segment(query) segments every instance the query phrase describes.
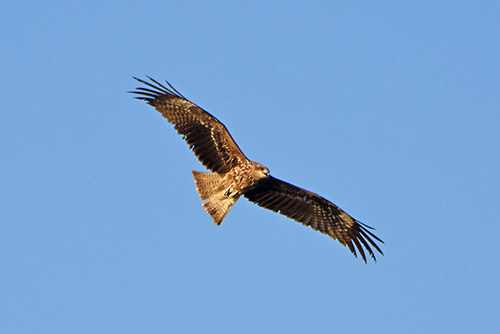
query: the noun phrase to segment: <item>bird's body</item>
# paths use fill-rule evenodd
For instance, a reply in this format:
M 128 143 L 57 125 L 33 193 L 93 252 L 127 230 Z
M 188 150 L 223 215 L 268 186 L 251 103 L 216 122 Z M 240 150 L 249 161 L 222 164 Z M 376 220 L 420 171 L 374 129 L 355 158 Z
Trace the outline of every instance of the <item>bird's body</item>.
M 231 208 L 242 195 L 258 205 L 284 215 L 340 241 L 344 246 L 348 246 L 352 253 L 356 256 L 356 248 L 366 263 L 365 248 L 375 261 L 375 256 L 370 246 L 374 247 L 378 252 L 383 253 L 373 239 L 383 242 L 367 229 L 371 228 L 356 220 L 335 205 L 319 195 L 272 177 L 268 168 L 261 164 L 250 160 L 244 155 L 224 125 L 213 116 L 184 97 L 167 82 L 170 89 L 150 78 L 152 83 L 135 78 L 150 88 L 138 88 L 133 93 L 138 94 L 138 98 L 146 101 L 160 112 L 174 127 L 185 140 L 203 165 L 213 172 L 192 172 L 196 186 L 206 212 L 210 215 L 216 224 L 220 225 Z
M 220 225 L 229 210 L 240 197 L 242 195 L 256 185 L 260 179 L 265 178 L 269 173 L 268 169 L 262 165 L 248 160 L 224 173 L 219 173 L 215 172 L 211 173 L 192 171 L 195 181 L 196 187 L 202 201 L 205 209 L 211 216 L 216 224 Z

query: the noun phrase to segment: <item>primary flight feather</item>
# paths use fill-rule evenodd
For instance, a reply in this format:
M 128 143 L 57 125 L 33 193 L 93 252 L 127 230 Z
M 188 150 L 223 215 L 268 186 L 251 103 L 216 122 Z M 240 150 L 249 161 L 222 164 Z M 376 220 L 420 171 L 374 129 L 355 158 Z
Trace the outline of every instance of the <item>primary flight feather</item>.
M 204 208 L 217 225 L 221 224 L 230 209 L 242 195 L 259 206 L 279 213 L 336 239 L 356 256 L 358 252 L 366 263 L 365 249 L 375 262 L 376 260 L 372 247 L 381 254 L 383 253 L 375 241 L 384 242 L 369 231 L 370 227 L 359 222 L 334 204 L 319 195 L 275 178 L 269 174 L 268 168 L 247 158 L 236 143 L 225 126 L 218 119 L 188 100 L 166 81 L 168 87 L 149 77 L 150 82 L 136 78 L 135 79 L 146 86 L 133 91 L 137 99 L 145 100 L 167 119 L 188 144 L 202 164 L 212 172 L 202 172 L 192 171 L 194 180 Z

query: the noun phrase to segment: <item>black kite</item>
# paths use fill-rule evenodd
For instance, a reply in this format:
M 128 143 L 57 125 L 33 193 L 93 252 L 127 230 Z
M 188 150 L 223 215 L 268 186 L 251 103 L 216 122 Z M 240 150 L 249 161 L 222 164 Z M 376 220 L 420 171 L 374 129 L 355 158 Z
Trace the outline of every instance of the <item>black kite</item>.
M 150 88 L 139 88 L 131 93 L 138 94 L 137 99 L 145 100 L 167 119 L 188 144 L 202 164 L 212 172 L 192 172 L 204 208 L 218 226 L 220 225 L 228 212 L 241 195 L 260 206 L 286 216 L 338 240 L 343 246 L 347 245 L 352 253 L 357 256 L 356 248 L 366 263 L 365 248 L 373 259 L 377 261 L 371 246 L 383 255 L 381 250 L 374 240 L 384 242 L 369 231 L 370 227 L 359 222 L 330 201 L 316 194 L 280 180 L 271 176 L 267 167 L 248 159 L 239 148 L 227 129 L 218 119 L 188 100 L 166 81 L 168 88 L 148 76 L 152 83 L 140 79 L 134 78 Z

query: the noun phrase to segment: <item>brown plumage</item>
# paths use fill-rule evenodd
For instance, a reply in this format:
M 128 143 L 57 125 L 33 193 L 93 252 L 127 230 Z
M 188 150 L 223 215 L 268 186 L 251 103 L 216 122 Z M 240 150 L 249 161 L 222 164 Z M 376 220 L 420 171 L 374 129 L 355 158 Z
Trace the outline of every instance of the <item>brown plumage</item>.
M 213 116 L 184 97 L 167 81 L 168 88 L 148 76 L 151 82 L 135 78 L 149 88 L 139 88 L 131 93 L 137 94 L 137 99 L 144 100 L 155 108 L 169 121 L 188 144 L 200 161 L 211 173 L 193 171 L 196 187 L 205 209 L 217 225 L 221 224 L 228 212 L 241 195 L 262 207 L 284 215 L 338 240 L 342 245 L 347 246 L 355 256 L 359 253 L 366 263 L 365 249 L 375 262 L 376 260 L 372 247 L 381 254 L 384 254 L 374 240 L 384 242 L 369 231 L 370 227 L 359 222 L 334 204 L 316 194 L 270 176 L 268 168 L 247 158 L 237 145 L 224 125 Z

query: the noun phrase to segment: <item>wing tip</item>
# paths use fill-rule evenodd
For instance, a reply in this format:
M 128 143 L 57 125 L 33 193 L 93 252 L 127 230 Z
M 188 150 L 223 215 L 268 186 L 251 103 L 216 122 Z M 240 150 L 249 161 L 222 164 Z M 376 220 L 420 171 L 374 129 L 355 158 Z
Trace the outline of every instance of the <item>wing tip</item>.
M 364 224 L 359 224 L 359 229 L 354 237 L 361 242 L 375 263 L 377 263 L 377 259 L 375 253 L 371 247 L 372 247 L 379 253 L 383 256 L 384 254 L 380 247 L 373 239 L 383 244 L 385 243 L 382 240 L 366 229 Z M 365 261 L 366 264 L 366 258 Z
M 130 93 L 150 96 L 152 100 L 153 100 L 162 96 L 166 96 L 175 97 L 187 100 L 181 93 L 177 90 L 167 81 L 165 81 L 168 87 L 165 86 L 151 77 L 147 75 L 145 76 L 149 81 L 144 80 L 134 76 L 132 78 L 141 83 L 151 88 L 136 87 L 136 91 L 131 91 L 127 92 Z M 146 93 L 149 92 L 149 95 Z

